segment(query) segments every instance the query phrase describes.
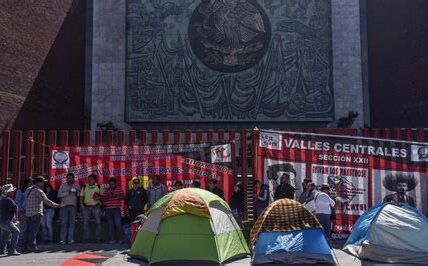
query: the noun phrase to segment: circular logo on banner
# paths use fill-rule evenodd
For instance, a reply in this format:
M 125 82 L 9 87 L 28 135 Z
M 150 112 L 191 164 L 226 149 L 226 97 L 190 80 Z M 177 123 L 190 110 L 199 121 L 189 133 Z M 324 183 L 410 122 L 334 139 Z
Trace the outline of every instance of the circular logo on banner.
M 268 48 L 271 35 L 271 30 L 269 20 L 266 14 L 260 5 L 254 0 L 213 0 L 209 1 L 202 1 L 194 11 L 190 20 L 189 25 L 190 44 L 194 53 L 200 61 L 210 68 L 222 72 L 232 73 L 242 71 L 250 68 L 257 64 L 264 56 Z
M 53 152 L 53 157 L 55 164 L 59 166 L 62 165 L 66 164 L 69 158 L 68 153 L 64 151 L 57 151 Z

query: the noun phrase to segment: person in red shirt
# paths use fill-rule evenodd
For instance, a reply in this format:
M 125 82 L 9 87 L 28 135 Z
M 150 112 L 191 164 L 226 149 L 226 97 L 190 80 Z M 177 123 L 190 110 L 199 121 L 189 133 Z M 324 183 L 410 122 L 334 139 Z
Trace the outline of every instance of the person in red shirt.
M 123 239 L 121 219 L 121 210 L 122 202 L 124 199 L 124 193 L 122 189 L 118 185 L 117 187 L 117 182 L 116 178 L 109 178 L 109 187 L 103 191 L 102 200 L 105 206 L 106 212 L 106 218 L 108 223 L 110 244 L 115 243 L 115 236 L 118 243 L 122 243 Z

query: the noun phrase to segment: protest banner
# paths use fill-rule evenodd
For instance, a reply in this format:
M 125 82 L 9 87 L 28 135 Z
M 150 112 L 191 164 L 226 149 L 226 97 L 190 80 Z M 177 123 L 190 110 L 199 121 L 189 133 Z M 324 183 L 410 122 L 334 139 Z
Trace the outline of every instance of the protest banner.
M 212 145 L 208 144 L 178 144 L 174 145 L 147 145 L 125 146 L 98 146 L 50 147 L 50 180 L 54 187 L 58 188 L 65 179 L 67 173 L 73 173 L 80 184 L 85 184 L 87 176 L 93 173 L 98 176 L 98 183 L 106 186 L 109 178 L 114 177 L 125 191 L 131 178 L 136 177 L 146 181 L 153 175 L 159 175 L 163 184 L 171 191 L 176 180 L 182 181 L 185 187 L 190 187 L 194 179 L 200 179 L 202 189 L 207 186 L 210 179 L 217 179 L 220 188 L 224 190 L 225 198 L 229 199 L 234 180 L 232 162 L 231 144 Z
M 269 185 L 272 199 L 274 189 L 280 182 L 278 173 L 287 172 L 290 176 L 290 182 L 296 188 L 295 199 L 302 193 L 302 181 L 309 178 L 318 187 L 326 182 L 330 187 L 332 196 L 335 200 L 335 206 L 336 218 L 334 223 L 333 238 L 343 238 L 348 236 L 356 220 L 369 208 L 379 203 L 392 201 L 406 203 L 419 209 L 427 215 L 427 180 L 428 143 L 424 143 L 337 135 L 328 135 L 292 132 L 266 131 L 261 130 L 258 135 L 255 163 L 256 167 L 256 178 Z

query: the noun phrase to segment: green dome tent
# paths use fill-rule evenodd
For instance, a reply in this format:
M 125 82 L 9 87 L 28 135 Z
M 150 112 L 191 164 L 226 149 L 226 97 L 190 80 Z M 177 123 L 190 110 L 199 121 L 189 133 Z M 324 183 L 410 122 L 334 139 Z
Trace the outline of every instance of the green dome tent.
M 230 208 L 226 202 L 217 196 L 205 190 L 194 188 L 188 188 L 172 192 L 160 199 L 148 212 L 148 218 L 144 223 L 138 233 L 130 252 L 131 257 L 141 258 L 152 264 L 166 264 L 177 265 L 183 262 L 187 264 L 194 262 L 198 265 L 209 264 L 220 264 L 231 259 L 241 257 L 250 253 L 248 246 L 238 225 L 232 216 Z

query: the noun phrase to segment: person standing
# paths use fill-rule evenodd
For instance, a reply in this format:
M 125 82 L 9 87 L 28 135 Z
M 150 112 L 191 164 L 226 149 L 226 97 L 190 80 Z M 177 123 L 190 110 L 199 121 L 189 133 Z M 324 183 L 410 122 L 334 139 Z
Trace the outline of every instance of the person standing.
M 106 213 L 106 218 L 108 223 L 109 231 L 109 243 L 111 244 L 115 243 L 115 237 L 118 243 L 122 243 L 123 236 L 122 231 L 121 214 L 121 210 L 122 202 L 124 198 L 124 193 L 122 189 L 118 185 L 117 187 L 117 182 L 116 178 L 109 178 L 109 187 L 103 191 L 102 200 L 105 205 Z
M 152 185 L 148 190 L 148 206 L 149 208 L 155 204 L 158 200 L 167 194 L 167 190 L 166 186 L 160 183 L 160 177 L 156 175 L 154 175 L 152 181 Z
M 256 216 L 259 217 L 267 206 L 269 205 L 269 196 L 268 198 L 269 192 L 269 187 L 265 184 L 260 184 L 262 183 L 258 180 L 255 180 L 253 185 L 257 193 L 255 196 L 256 196 Z
M 176 180 L 174 186 L 174 191 L 178 190 L 183 189 L 183 182 L 179 180 Z
M 329 195 L 329 191 L 330 189 L 328 184 L 323 184 L 319 193 L 317 193 L 314 199 L 316 216 L 318 220 L 322 226 L 327 239 L 330 239 L 331 235 L 331 208 L 333 208 L 335 204 L 335 202 Z
M 211 179 L 209 183 L 208 189 L 207 190 L 212 193 L 215 194 L 224 200 L 224 194 L 222 190 L 216 185 L 218 185 L 218 181 L 215 179 Z
M 13 199 L 15 189 L 12 184 L 7 184 L 2 187 L 2 191 L 5 196 L 1 198 L 0 205 L 0 242 L 0 255 L 4 255 L 6 246 L 10 236 L 10 242 L 8 247 L 7 256 L 16 256 L 21 254 L 16 251 L 20 231 L 13 221 L 17 216 L 18 211 L 18 207 L 16 203 Z
M 33 179 L 34 185 L 27 189 L 25 193 L 25 211 L 27 227 L 25 239 L 27 245 L 23 249 L 30 252 L 37 252 L 38 250 L 36 240 L 36 236 L 40 226 L 41 220 L 43 213 L 43 204 L 56 208 L 62 207 L 62 205 L 56 203 L 48 199 L 46 195 L 42 190 L 44 186 L 45 180 L 43 176 L 38 176 Z
M 201 188 L 201 183 L 199 179 L 194 179 L 192 183 L 191 187 L 196 188 Z
M 44 208 L 44 214 L 43 214 L 41 223 L 42 225 L 43 241 L 48 242 L 52 242 L 53 240 L 53 219 L 55 214 L 55 210 L 51 206 L 45 205 Z M 44 187 L 44 191 L 48 199 L 56 203 L 58 202 L 57 193 L 53 188 L 51 184 L 50 183 L 46 183 Z
M 88 181 L 87 185 L 82 187 L 80 194 L 80 200 L 81 208 L 83 211 L 83 241 L 88 243 L 90 236 L 90 219 L 93 217 L 95 221 L 95 240 L 100 243 L 101 239 L 101 197 L 102 191 L 100 185 L 96 184 L 97 177 L 94 173 L 88 176 Z
M 230 199 L 230 207 L 232 211 L 232 213 L 237 223 L 241 226 L 241 219 L 244 208 L 244 197 L 243 186 L 241 182 L 237 182 L 234 188 L 234 191 Z
M 77 209 L 77 202 L 79 193 L 81 189 L 79 185 L 75 183 L 75 178 L 73 173 L 68 173 L 66 176 L 66 183 L 61 184 L 58 194 L 58 198 L 60 198 L 62 206 L 64 205 L 60 212 L 61 225 L 60 236 L 60 244 L 65 244 L 68 238 L 68 244 L 74 244 L 74 235 L 75 221 Z
M 20 234 L 18 242 L 18 247 L 24 250 L 27 244 L 25 241 L 26 231 L 26 224 L 25 203 L 25 191 L 30 187 L 33 185 L 33 178 L 31 177 L 25 177 L 23 180 L 23 184 L 20 189 L 18 189 L 16 193 L 15 200 L 18 206 L 18 218 L 19 224 L 18 228 L 20 229 Z
M 144 213 L 144 207 L 147 203 L 148 199 L 147 198 L 147 193 L 145 189 L 141 187 L 140 180 L 134 177 L 133 182 L 133 186 L 127 193 L 125 199 L 125 204 L 128 210 L 131 222 L 139 215 Z
M 302 192 L 299 197 L 299 199 L 298 201 L 302 204 L 304 204 L 307 200 L 309 192 L 308 191 L 308 186 L 307 188 L 308 183 L 311 183 L 311 180 L 309 179 L 304 179 L 304 181 L 302 183 Z
M 276 200 L 286 198 L 290 199 L 294 199 L 294 195 L 295 191 L 294 187 L 290 184 L 290 177 L 288 173 L 282 173 L 280 186 L 279 184 L 278 188 L 277 186 L 275 191 L 274 198 Z
M 311 213 L 316 214 L 315 197 L 316 197 L 318 192 L 315 189 L 315 184 L 311 182 L 310 182 L 308 183 L 307 184 L 306 191 L 306 195 L 303 203 L 304 207 L 311 212 Z

